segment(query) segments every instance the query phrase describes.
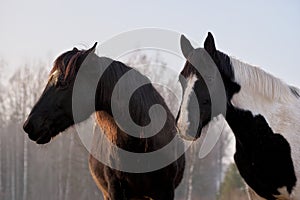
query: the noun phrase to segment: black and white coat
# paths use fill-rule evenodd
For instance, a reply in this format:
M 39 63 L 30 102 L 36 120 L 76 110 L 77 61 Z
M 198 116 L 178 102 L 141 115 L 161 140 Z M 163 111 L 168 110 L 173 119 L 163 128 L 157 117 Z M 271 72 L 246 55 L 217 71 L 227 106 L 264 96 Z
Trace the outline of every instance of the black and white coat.
M 236 148 L 235 161 L 242 176 L 250 187 L 250 199 L 300 199 L 300 185 L 298 180 L 300 176 L 300 105 L 299 90 L 286 84 L 279 79 L 265 72 L 261 69 L 244 63 L 221 52 L 216 49 L 213 36 L 209 33 L 205 41 L 204 47 L 216 64 L 222 76 L 224 83 L 228 100 L 227 113 L 226 119 L 234 133 L 237 141 Z M 191 45 L 186 38 L 182 37 L 182 43 L 186 43 L 185 46 Z M 192 86 L 188 86 L 194 88 L 195 94 L 202 89 Z M 180 108 L 189 108 L 186 104 Z M 177 117 L 184 121 L 183 116 Z M 198 82 L 194 80 L 190 83 Z M 185 127 L 185 131 L 189 128 Z M 184 94 L 183 97 L 188 96 Z

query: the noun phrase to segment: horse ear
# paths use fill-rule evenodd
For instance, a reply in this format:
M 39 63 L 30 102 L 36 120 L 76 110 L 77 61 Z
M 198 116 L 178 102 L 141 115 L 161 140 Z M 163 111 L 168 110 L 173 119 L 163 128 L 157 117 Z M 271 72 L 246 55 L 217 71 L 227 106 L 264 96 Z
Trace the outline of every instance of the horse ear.
M 93 46 L 87 51 L 94 53 L 95 53 L 96 48 L 97 44 L 97 42 L 95 42 Z
M 180 42 L 181 46 L 181 50 L 185 58 L 187 59 L 189 54 L 194 50 L 194 49 L 189 40 L 183 35 L 181 35 Z
M 217 51 L 216 49 L 213 34 L 212 36 L 211 32 L 208 32 L 208 35 L 205 40 L 204 45 L 204 49 L 211 55 L 215 55 L 213 54 Z
M 78 50 L 75 46 L 72 51 L 78 51 Z
M 95 53 L 96 48 L 97 44 L 97 42 L 95 42 L 93 46 L 89 49 L 85 50 L 83 50 L 83 54 L 79 54 L 78 57 L 78 59 L 77 64 L 81 65 L 88 56 L 89 55 L 92 53 Z

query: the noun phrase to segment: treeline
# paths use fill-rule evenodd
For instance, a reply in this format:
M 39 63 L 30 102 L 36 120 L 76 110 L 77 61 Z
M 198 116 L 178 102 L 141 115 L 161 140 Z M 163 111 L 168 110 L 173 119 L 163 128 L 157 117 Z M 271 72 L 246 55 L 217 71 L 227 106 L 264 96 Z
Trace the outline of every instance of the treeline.
M 17 70 L 5 85 L 2 83 L 1 92 L 1 100 L 0 104 L 1 120 L 0 161 L 0 199 L 9 200 L 26 200 L 41 199 L 45 200 L 82 199 L 101 199 L 101 194 L 96 187 L 88 171 L 88 153 L 81 144 L 75 132 L 72 128 L 56 138 L 49 145 L 38 146 L 34 142 L 30 141 L 27 135 L 22 129 L 23 123 L 31 108 L 38 99 L 47 80 L 48 74 L 44 67 L 34 71 L 30 68 L 25 67 Z

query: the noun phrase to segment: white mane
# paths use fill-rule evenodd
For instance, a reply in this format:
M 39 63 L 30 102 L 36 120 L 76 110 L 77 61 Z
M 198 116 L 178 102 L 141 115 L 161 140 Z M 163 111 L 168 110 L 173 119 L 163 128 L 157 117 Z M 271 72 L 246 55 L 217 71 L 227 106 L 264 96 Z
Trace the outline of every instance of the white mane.
M 283 102 L 289 102 L 293 101 L 298 98 L 296 96 L 292 91 L 292 87 L 298 94 L 299 89 L 290 86 L 283 82 L 283 81 L 264 71 L 261 68 L 244 63 L 234 58 L 230 58 L 232 66 L 234 71 L 235 81 L 241 85 L 241 90 L 245 89 L 253 94 L 257 94 L 258 93 L 264 97 L 271 100 L 275 100 Z

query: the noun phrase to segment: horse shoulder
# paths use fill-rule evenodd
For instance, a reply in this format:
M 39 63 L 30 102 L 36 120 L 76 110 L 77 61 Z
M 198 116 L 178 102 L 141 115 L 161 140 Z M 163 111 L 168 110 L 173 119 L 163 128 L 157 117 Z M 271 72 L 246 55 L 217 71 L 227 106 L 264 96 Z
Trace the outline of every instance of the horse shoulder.
M 102 111 L 97 111 L 96 114 L 96 119 L 97 123 L 100 127 L 103 132 L 108 139 L 108 140 L 114 144 L 116 143 L 117 139 L 118 127 L 115 121 L 112 116 L 107 113 L 108 112 Z

